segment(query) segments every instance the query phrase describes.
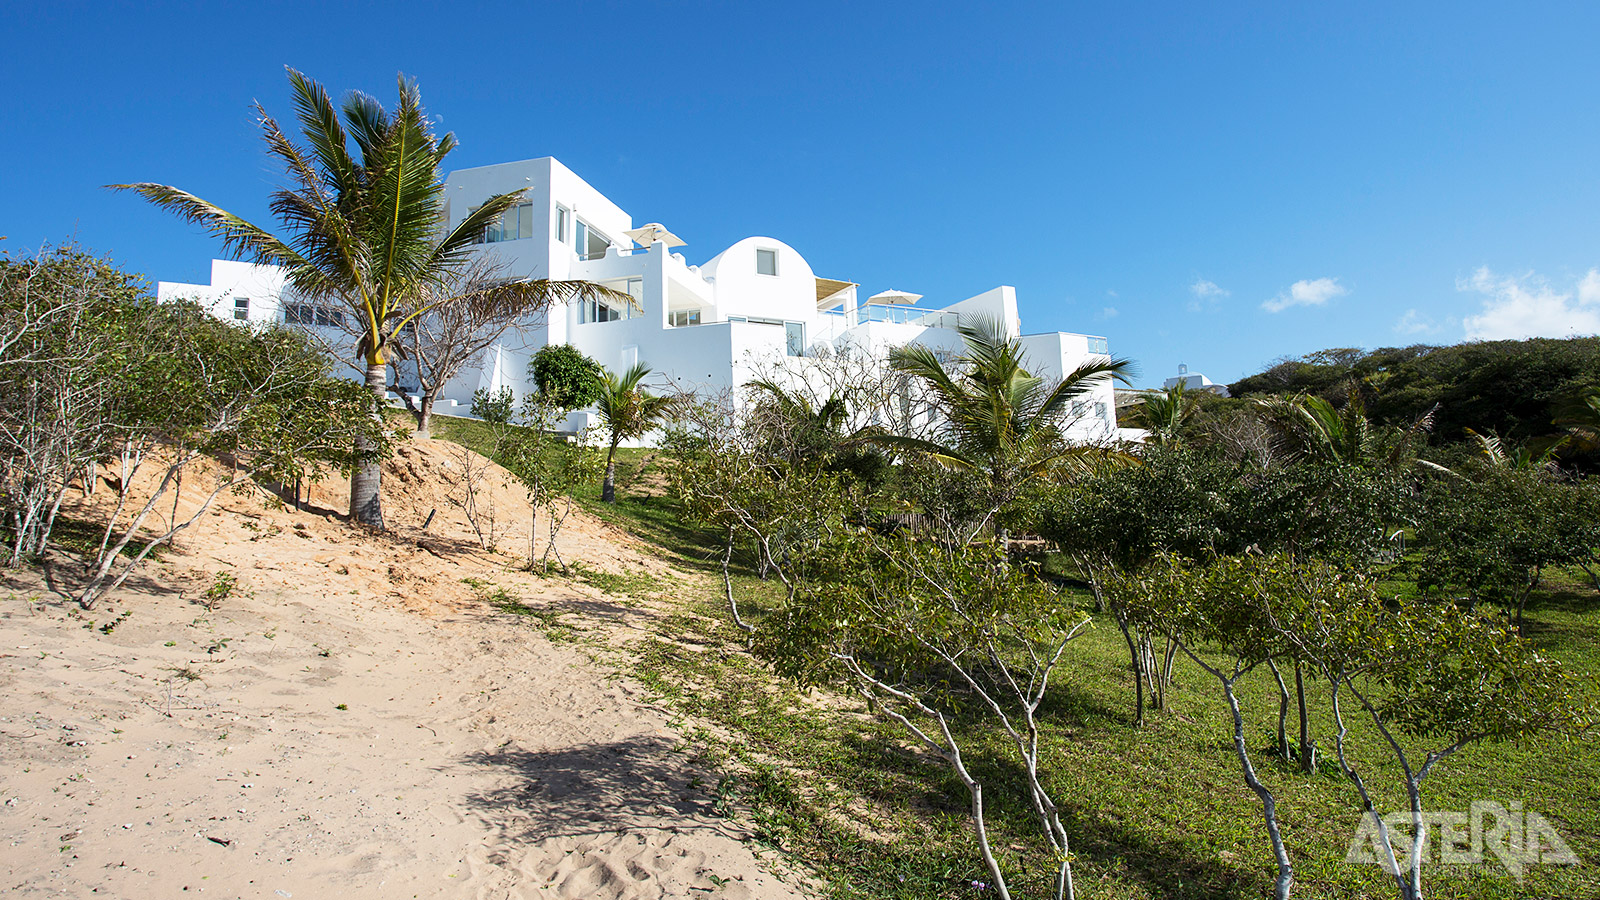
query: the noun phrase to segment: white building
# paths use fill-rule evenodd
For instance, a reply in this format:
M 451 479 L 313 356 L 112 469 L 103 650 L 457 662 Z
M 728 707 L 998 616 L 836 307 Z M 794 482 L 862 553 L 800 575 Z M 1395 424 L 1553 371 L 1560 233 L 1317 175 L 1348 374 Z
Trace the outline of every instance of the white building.
M 482 249 L 514 277 L 589 280 L 626 292 L 635 301 L 618 309 L 597 301 L 552 307 L 545 321 L 519 329 L 486 354 L 482 364 L 446 385 L 437 408 L 446 414 L 467 406 L 475 390 L 509 387 L 520 396 L 530 389 L 526 368 L 533 354 L 546 344 L 568 343 L 616 372 L 643 361 L 681 388 L 726 389 L 747 383 L 763 359 L 804 358 L 826 345 L 838 350 L 849 344 L 878 351 L 912 342 L 957 352 L 962 345 L 954 326 L 964 315 L 995 318 L 1021 338 L 1034 374 L 1055 379 L 1087 362 L 1108 357 L 1106 338 L 1074 333 L 1023 333 L 1013 288 L 1004 286 L 933 310 L 917 306 L 920 295 L 885 290 L 863 299 L 855 282 L 819 276 L 800 252 L 774 237 L 746 237 L 696 266 L 674 249 L 684 243 L 655 223 L 636 229 L 631 216 L 559 162 L 549 157 L 455 171 L 446 180 L 447 216 L 452 227 L 489 196 L 521 189 L 527 198 L 485 234 Z M 277 268 L 215 260 L 209 286 L 160 282 L 158 297 L 195 297 L 220 316 L 326 327 L 341 312 L 296 302 L 283 294 L 283 275 Z M 1103 384 L 1080 402 L 1069 434 L 1081 440 L 1107 440 L 1117 436 L 1111 384 Z
M 1230 396 L 1227 386 L 1210 381 L 1205 375 L 1198 373 L 1190 373 L 1186 364 L 1180 364 L 1178 375 L 1166 379 L 1163 383 L 1163 390 L 1170 390 L 1178 384 L 1183 383 L 1186 391 L 1208 391 L 1225 398 Z

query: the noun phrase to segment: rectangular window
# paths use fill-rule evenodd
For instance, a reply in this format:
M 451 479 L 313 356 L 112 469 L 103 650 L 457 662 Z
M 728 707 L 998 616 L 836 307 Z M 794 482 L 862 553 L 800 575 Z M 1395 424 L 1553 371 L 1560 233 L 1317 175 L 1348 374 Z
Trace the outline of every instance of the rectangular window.
M 603 258 L 611 245 L 610 240 L 580 219 L 575 224 L 575 247 L 581 259 L 586 260 Z
M 490 224 L 486 230 L 486 242 L 492 243 L 532 238 L 532 221 L 533 203 L 522 203 L 505 210 L 498 222 Z
M 555 240 L 560 243 L 565 244 L 567 240 L 568 219 L 569 213 L 567 209 L 557 205 L 555 212 Z
M 787 355 L 794 357 L 803 357 L 805 353 L 805 328 L 804 323 L 798 322 L 785 322 L 786 345 Z
M 284 306 L 284 320 L 285 324 L 326 327 L 342 327 L 345 322 L 345 315 L 343 311 L 313 304 L 291 303 Z
M 579 302 L 579 323 L 583 324 L 625 320 L 633 317 L 631 309 L 625 304 L 620 308 L 611 306 L 598 300 L 590 299 Z
M 701 324 L 701 310 L 696 308 L 691 310 L 675 310 L 670 313 L 669 322 L 674 327 L 684 327 L 697 325 Z
M 1107 412 L 1108 414 L 1107 404 L 1103 402 L 1095 402 L 1095 416 L 1103 421 L 1108 420 Z
M 237 320 L 247 320 L 249 316 L 249 310 L 250 302 L 248 297 L 234 297 L 234 304 L 233 317 Z
M 758 274 L 776 276 L 778 272 L 777 267 L 777 251 L 772 249 L 756 249 L 756 270 Z

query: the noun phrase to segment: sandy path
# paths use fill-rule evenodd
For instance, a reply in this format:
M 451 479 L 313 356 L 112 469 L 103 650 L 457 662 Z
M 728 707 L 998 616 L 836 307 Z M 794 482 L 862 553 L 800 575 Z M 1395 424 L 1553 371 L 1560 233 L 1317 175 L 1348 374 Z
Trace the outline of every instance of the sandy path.
M 526 619 L 485 608 L 460 581 L 470 573 L 567 614 L 642 615 L 569 583 L 507 572 L 502 559 L 464 549 L 457 521 L 435 522 L 421 549 L 398 526 L 396 539 L 366 539 L 325 516 L 268 509 L 249 498 L 232 498 L 163 567 L 84 617 L 27 581 L 0 587 L 0 892 L 8 896 L 218 897 L 789 898 L 800 893 L 773 876 L 739 828 L 709 813 L 714 776 L 680 755 L 665 715 L 643 704 L 638 687 L 593 663 L 577 644 L 554 642 Z M 660 565 L 586 519 L 574 530 L 567 549 L 616 571 Z M 210 612 L 192 599 L 221 570 L 237 572 L 243 589 Z

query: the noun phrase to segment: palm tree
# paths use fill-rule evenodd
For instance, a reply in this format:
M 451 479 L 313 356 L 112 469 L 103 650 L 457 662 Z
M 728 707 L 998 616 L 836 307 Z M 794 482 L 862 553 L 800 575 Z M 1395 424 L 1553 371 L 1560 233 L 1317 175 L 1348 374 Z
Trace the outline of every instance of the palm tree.
M 1481 434 L 1467 427 L 1466 432 L 1481 458 L 1492 467 L 1522 471 L 1541 469 L 1552 470 L 1556 467 L 1555 454 L 1567 441 L 1566 436 L 1547 443 L 1540 451 L 1526 445 L 1512 445 L 1493 432 L 1487 435 Z
M 1194 397 L 1186 393 L 1186 383 L 1180 379 L 1172 387 L 1160 392 L 1150 391 L 1142 397 L 1138 410 L 1141 423 L 1148 433 L 1147 441 L 1153 444 L 1162 445 L 1177 444 L 1180 440 L 1184 427 L 1197 408 L 1197 403 Z
M 609 433 L 609 442 L 601 500 L 608 503 L 615 503 L 615 454 L 622 440 L 642 437 L 673 411 L 676 404 L 675 398 L 652 395 L 639 384 L 652 371 L 646 364 L 637 363 L 620 376 L 608 370 L 603 370 L 600 394 L 595 406 L 602 423 Z
M 1570 443 L 1581 452 L 1592 452 L 1600 450 L 1600 391 L 1592 391 L 1567 398 L 1557 406 L 1554 424 L 1567 426 Z
M 1374 468 L 1401 468 L 1413 464 L 1449 473 L 1448 469 L 1418 457 L 1421 444 L 1432 425 L 1436 407 L 1430 409 L 1405 428 L 1377 426 L 1366 416 L 1364 405 L 1357 390 L 1352 388 L 1343 409 L 1337 409 L 1324 397 L 1302 394 L 1287 398 L 1270 398 L 1256 401 L 1257 407 L 1294 442 L 1305 457 L 1319 461 Z
M 1067 442 L 1061 430 L 1071 417 L 1071 402 L 1110 380 L 1125 382 L 1133 364 L 1124 358 L 1084 364 L 1053 385 L 1027 370 L 1020 340 L 1010 335 L 997 320 L 973 317 L 958 324 L 965 350 L 950 365 L 928 346 L 906 345 L 890 353 L 893 367 L 922 381 L 930 389 L 938 418 L 932 439 L 905 435 L 875 435 L 865 439 L 884 446 L 922 453 L 943 466 L 980 475 L 989 495 L 990 516 L 1016 496 L 1022 486 L 1033 479 L 1056 476 L 1067 465 L 1105 456 L 1105 448 Z
M 131 190 L 219 237 L 228 253 L 285 268 L 291 289 L 308 300 L 334 302 L 350 308 L 356 322 L 356 362 L 374 396 L 373 415 L 380 417 L 386 391 L 386 353 L 399 329 L 436 306 L 425 292 L 443 287 L 467 260 L 480 234 L 522 198 L 522 190 L 493 196 L 446 233 L 440 232 L 446 206 L 440 163 L 457 144 L 452 134 L 436 137 L 422 107 L 417 84 L 400 76 L 398 105 L 391 114 L 373 97 L 352 91 L 337 112 L 322 85 L 289 68 L 291 92 L 306 147 L 295 145 L 258 103 L 256 109 L 269 153 L 284 166 L 292 186 L 274 190 L 270 207 L 284 227 L 281 236 L 178 188 L 152 183 L 112 185 L 115 190 Z M 536 280 L 500 284 L 460 300 L 531 311 L 574 296 L 615 293 L 589 283 Z M 381 474 L 378 448 L 364 442 L 356 447 L 359 464 L 351 479 L 351 518 L 380 529 L 383 524 L 379 493 Z

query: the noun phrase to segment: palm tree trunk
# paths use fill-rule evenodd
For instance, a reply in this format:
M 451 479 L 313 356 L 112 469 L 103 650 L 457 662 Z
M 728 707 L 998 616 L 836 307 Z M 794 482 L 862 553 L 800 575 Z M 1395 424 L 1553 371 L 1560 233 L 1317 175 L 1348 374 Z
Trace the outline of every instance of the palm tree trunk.
M 613 438 L 609 445 L 602 492 L 602 501 L 608 503 L 615 503 L 615 495 L 614 478 L 616 465 L 615 456 L 619 443 L 619 439 Z
M 353 522 L 383 530 L 383 523 L 380 496 L 381 474 L 381 460 L 373 458 L 359 464 L 351 478 L 350 517 Z M 373 393 L 373 417 L 381 417 L 387 389 L 387 368 L 381 356 L 375 358 L 369 357 L 366 379 L 366 385 Z M 371 454 L 376 448 L 366 439 L 358 438 L 356 444 L 357 454 Z

